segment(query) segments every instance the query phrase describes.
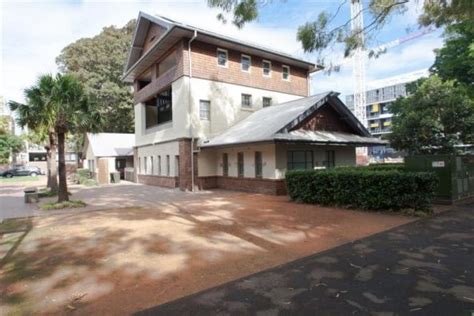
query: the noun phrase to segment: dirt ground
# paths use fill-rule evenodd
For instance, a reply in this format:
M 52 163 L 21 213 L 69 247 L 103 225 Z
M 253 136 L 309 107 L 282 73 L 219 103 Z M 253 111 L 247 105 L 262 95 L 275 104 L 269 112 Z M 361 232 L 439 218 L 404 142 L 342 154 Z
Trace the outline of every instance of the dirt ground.
M 0 314 L 94 314 L 105 315 L 128 314 L 191 294 L 238 278 L 409 222 L 414 219 L 404 216 L 343 210 L 291 203 L 284 197 L 279 197 L 223 191 L 216 191 L 188 199 L 178 199 L 140 208 L 124 208 L 76 213 L 72 210 L 67 214 L 32 218 L 18 222 L 3 222 L 2 244 L 11 246 L 0 262 Z

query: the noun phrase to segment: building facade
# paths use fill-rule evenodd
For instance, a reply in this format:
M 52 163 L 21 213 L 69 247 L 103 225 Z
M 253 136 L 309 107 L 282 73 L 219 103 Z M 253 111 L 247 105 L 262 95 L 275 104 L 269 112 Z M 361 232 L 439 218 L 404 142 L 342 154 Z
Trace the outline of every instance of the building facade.
M 372 136 L 381 137 L 391 132 L 393 114 L 389 110 L 390 105 L 399 97 L 406 97 L 408 93 L 406 88 L 407 84 L 429 75 L 428 70 L 424 69 L 380 80 L 374 81 L 367 84 L 369 89 L 366 93 L 366 114 L 367 120 L 366 125 Z M 368 152 L 370 156 L 383 158 L 388 155 L 400 155 L 389 146 L 375 146 L 370 148 Z M 349 109 L 354 112 L 354 96 L 349 94 L 346 98 L 346 104 Z
M 279 133 L 288 136 L 290 123 L 300 122 L 314 116 L 317 109 L 321 121 L 333 119 L 333 130 L 356 134 L 363 138 L 369 135 L 353 121 L 347 129 L 339 116 L 348 115 L 336 99 L 337 95 L 328 93 L 315 97 L 309 97 L 309 73 L 318 69 L 316 65 L 260 46 L 239 41 L 163 18 L 140 13 L 126 65 L 124 80 L 133 84 L 135 105 L 135 160 L 136 182 L 192 190 L 199 188 L 220 187 L 274 193 L 282 192 L 282 180 L 289 164 L 311 168 L 318 166 L 355 163 L 354 147 L 344 147 L 339 143 L 332 144 L 326 140 L 323 148 L 313 147 L 318 143 L 308 138 L 289 141 L 277 138 Z M 335 103 L 338 110 L 323 110 L 323 105 Z M 268 128 L 265 133 L 256 127 L 265 128 L 264 121 Z M 371 139 L 357 139 L 362 142 L 370 143 Z M 245 129 L 235 128 L 243 124 Z M 225 141 L 217 141 L 226 135 Z M 254 129 L 255 135 L 247 134 Z

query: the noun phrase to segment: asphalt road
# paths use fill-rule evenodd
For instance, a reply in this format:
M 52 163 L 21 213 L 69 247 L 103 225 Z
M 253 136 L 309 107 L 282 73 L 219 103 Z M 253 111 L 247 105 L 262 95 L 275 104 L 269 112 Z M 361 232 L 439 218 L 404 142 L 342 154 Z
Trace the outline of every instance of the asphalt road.
M 142 311 L 136 315 L 288 315 L 474 315 L 474 205 L 460 207 L 431 218 L 421 220 L 348 244 L 268 270 L 165 304 Z

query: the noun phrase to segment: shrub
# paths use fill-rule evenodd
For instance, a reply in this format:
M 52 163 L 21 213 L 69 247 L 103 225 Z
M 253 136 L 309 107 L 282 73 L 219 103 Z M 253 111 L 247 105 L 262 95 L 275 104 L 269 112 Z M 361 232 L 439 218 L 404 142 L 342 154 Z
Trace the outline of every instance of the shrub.
M 91 178 L 91 174 L 89 170 L 87 169 L 77 169 L 76 173 L 73 174 L 73 181 L 79 184 L 82 184 L 88 186 L 93 186 L 97 185 L 97 182 L 93 179 Z
M 330 170 L 311 170 L 291 171 L 287 172 L 286 181 L 289 194 L 292 200 L 313 204 L 332 205 L 371 210 L 391 210 L 412 209 L 418 211 L 430 211 L 431 203 L 437 184 L 437 179 L 434 174 L 425 172 L 403 172 L 395 170 L 372 170 L 368 168 L 337 168 Z

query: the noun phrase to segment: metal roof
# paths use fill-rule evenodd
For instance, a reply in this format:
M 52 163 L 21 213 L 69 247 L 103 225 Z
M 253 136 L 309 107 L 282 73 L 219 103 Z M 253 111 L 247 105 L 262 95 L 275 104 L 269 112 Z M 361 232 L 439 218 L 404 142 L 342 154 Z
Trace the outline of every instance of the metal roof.
M 129 156 L 133 156 L 133 148 L 135 144 L 135 134 L 119 133 L 87 133 L 85 146 L 90 145 L 94 156 L 99 157 L 106 157 Z M 86 148 L 84 148 L 84 153 L 86 153 Z
M 200 147 L 213 147 L 237 144 L 282 141 L 305 141 L 315 143 L 361 144 L 383 144 L 386 142 L 370 137 L 370 134 L 340 100 L 335 92 L 326 92 L 323 93 L 264 108 L 255 112 L 249 116 L 223 132 L 223 133 L 208 140 L 205 140 L 200 143 Z M 354 128 L 356 134 L 322 131 L 303 133 L 290 130 L 312 114 L 322 106 L 328 103 L 332 105 L 335 109 L 348 124 Z
M 161 16 L 153 16 L 140 11 L 137 21 L 137 25 L 133 35 L 131 48 L 130 48 L 124 72 L 123 80 L 130 82 L 137 73 L 136 69 L 138 68 L 142 71 L 143 66 L 139 64 L 146 63 L 146 68 L 156 61 L 157 56 L 165 52 L 181 38 L 192 37 L 196 31 L 198 35 L 197 39 L 206 42 L 225 48 L 236 50 L 246 53 L 281 62 L 287 64 L 304 68 L 312 71 L 316 69 L 323 69 L 319 65 L 297 58 L 283 52 L 274 50 L 260 45 L 244 41 L 178 22 L 172 20 Z M 167 30 L 145 54 L 141 56 L 143 48 L 143 44 L 148 28 L 150 22 L 158 24 L 167 29 Z

